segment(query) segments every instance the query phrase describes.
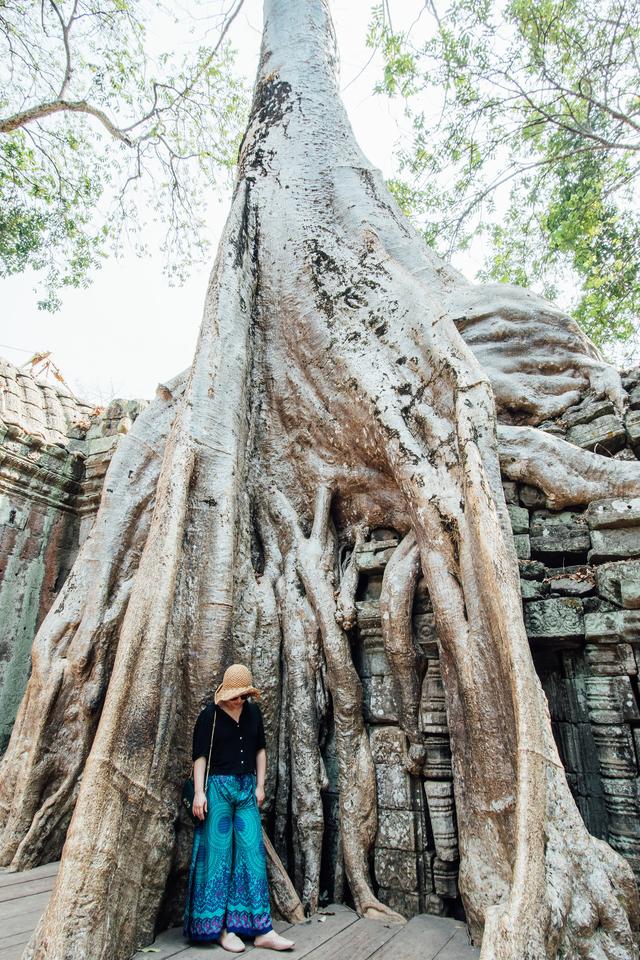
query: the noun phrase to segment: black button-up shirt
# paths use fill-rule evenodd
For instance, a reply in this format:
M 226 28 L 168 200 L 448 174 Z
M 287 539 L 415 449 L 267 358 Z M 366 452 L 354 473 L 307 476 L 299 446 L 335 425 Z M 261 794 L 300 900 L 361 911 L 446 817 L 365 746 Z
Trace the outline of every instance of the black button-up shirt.
M 211 756 L 210 774 L 250 774 L 256 772 L 256 753 L 266 746 L 262 715 L 257 704 L 245 701 L 237 723 L 220 705 L 216 707 L 216 720 L 215 733 Z M 214 705 L 210 704 L 201 711 L 194 728 L 192 757 L 194 761 L 202 756 L 208 757 L 213 723 Z

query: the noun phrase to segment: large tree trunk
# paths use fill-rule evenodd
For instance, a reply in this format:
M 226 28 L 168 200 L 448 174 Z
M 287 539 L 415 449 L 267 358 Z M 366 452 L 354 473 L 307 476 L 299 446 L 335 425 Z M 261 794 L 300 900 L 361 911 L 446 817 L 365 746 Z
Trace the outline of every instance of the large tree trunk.
M 338 97 L 332 30 L 325 0 L 266 0 L 265 34 L 250 124 L 243 143 L 233 205 L 209 287 L 196 357 L 181 394 L 147 416 L 165 442 L 161 468 L 146 467 L 128 532 L 118 534 L 99 565 L 85 549 L 65 590 L 65 625 L 47 621 L 35 643 L 36 661 L 47 649 L 55 688 L 35 669 L 3 767 L 4 862 L 23 867 L 57 851 L 111 670 L 100 721 L 86 764 L 54 894 L 26 955 L 39 958 L 125 958 L 151 934 L 189 852 L 175 820 L 191 725 L 222 667 L 235 657 L 249 662 L 265 695 L 269 743 L 280 743 L 280 817 L 288 793 L 302 856 L 302 897 L 312 909 L 317 903 L 323 825 L 320 792 L 326 781 L 319 745 L 331 708 L 339 766 L 340 824 L 345 873 L 357 910 L 366 915 L 400 919 L 374 897 L 367 861 L 377 828 L 374 767 L 362 715 L 362 692 L 345 631 L 352 621 L 355 578 L 349 565 L 339 584 L 338 546 L 359 539 L 364 526 L 392 526 L 405 537 L 383 583 L 383 628 L 416 770 L 424 759 L 417 731 L 417 685 L 423 668 L 410 649 L 409 615 L 420 563 L 435 611 L 452 748 L 461 861 L 460 887 L 470 927 L 486 958 L 637 957 L 638 897 L 630 869 L 620 857 L 588 834 L 571 797 L 551 733 L 546 702 L 533 667 L 521 613 L 517 566 L 500 478 L 499 438 L 504 470 L 543 487 L 558 502 L 640 491 L 638 468 L 573 451 L 568 475 L 558 468 L 572 448 L 529 427 L 574 402 L 586 388 L 620 401 L 620 382 L 568 318 L 524 290 L 473 287 L 429 252 L 397 211 L 380 177 L 359 152 Z M 65 804 L 55 821 L 57 798 L 42 788 L 43 766 L 56 736 L 69 729 L 69 756 L 58 756 L 51 777 Z M 113 465 L 95 530 L 104 529 L 129 478 Z M 83 658 L 69 665 L 61 639 L 82 635 Z M 119 463 L 135 453 L 131 434 L 119 447 Z M 98 590 L 100 618 L 81 613 Z M 274 774 L 270 774 L 267 811 L 276 803 Z M 92 708 L 70 715 L 74 695 Z M 496 430 L 496 407 L 509 426 Z

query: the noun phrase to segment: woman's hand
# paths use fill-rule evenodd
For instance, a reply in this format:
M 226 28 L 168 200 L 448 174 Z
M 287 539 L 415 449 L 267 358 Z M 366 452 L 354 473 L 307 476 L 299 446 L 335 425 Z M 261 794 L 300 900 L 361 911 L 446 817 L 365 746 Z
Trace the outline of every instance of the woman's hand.
M 200 820 L 204 821 L 207 810 L 207 799 L 204 791 L 196 791 L 194 796 L 193 807 L 193 815 Z
M 257 785 L 256 788 L 255 793 L 258 807 L 261 808 L 264 801 L 265 795 L 264 787 L 261 785 Z

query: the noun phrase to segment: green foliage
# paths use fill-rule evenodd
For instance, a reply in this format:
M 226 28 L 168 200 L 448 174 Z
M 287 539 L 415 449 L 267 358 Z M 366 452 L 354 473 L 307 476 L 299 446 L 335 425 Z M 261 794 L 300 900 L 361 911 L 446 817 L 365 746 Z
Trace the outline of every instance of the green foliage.
M 414 218 L 432 244 L 446 257 L 474 242 L 483 245 L 486 261 L 479 277 L 530 286 L 548 297 L 561 298 L 591 338 L 603 346 L 632 337 L 640 315 L 640 212 L 638 184 L 640 165 L 640 73 L 639 69 L 640 0 L 511 0 L 493 5 L 483 0 L 455 0 L 439 15 L 434 5 L 429 35 L 417 44 L 409 34 L 393 33 L 380 8 L 369 30 L 369 42 L 383 53 L 385 68 L 379 91 L 391 96 L 404 95 L 414 139 L 399 154 L 401 176 L 390 185 L 402 208 Z
M 192 33 L 208 36 L 192 3 L 192 26 L 181 8 L 180 17 L 156 3 L 133 0 L 45 0 L 0 0 L 0 277 L 33 268 L 41 273 L 41 307 L 57 309 L 63 287 L 85 285 L 106 256 L 130 246 L 144 254 L 139 231 L 150 218 L 162 225 L 162 247 L 169 276 L 179 282 L 206 253 L 207 203 L 231 177 L 246 112 L 246 96 L 241 82 L 233 77 L 234 52 L 224 42 L 214 46 L 194 43 Z M 156 49 L 161 36 L 184 54 Z M 209 30 L 223 25 L 221 20 L 206 23 Z

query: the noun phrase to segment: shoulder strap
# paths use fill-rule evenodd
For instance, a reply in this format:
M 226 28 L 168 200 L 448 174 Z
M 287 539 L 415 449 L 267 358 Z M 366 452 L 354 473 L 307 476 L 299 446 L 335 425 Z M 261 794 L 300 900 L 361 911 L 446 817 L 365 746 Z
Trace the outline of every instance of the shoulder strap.
M 212 732 L 208 757 L 204 780 L 204 787 L 206 792 L 206 787 L 210 766 L 212 751 L 213 742 L 217 712 L 217 707 L 214 702 L 213 711 L 213 717 Z

